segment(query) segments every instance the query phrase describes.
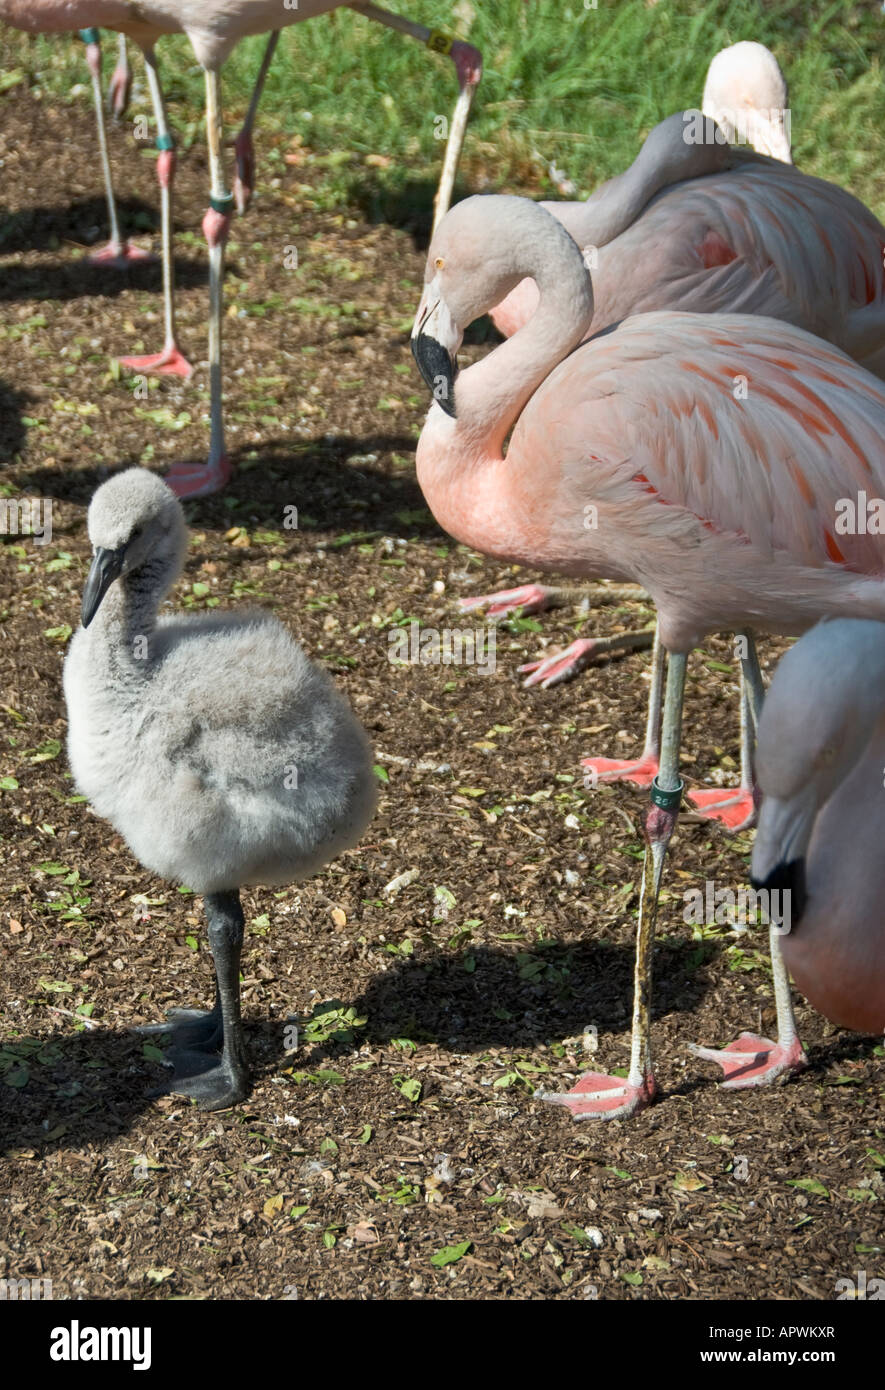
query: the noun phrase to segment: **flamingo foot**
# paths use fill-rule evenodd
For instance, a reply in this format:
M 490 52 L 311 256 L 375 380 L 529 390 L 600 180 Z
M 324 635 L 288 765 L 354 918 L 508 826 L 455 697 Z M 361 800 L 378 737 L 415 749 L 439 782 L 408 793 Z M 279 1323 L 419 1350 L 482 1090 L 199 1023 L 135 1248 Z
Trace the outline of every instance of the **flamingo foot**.
M 110 242 L 98 250 L 89 254 L 86 259 L 89 264 L 96 267 L 124 271 L 137 264 L 155 263 L 158 258 L 152 253 L 128 241 L 122 244 Z
M 199 466 L 180 464 L 175 465 L 165 477 L 165 481 L 179 499 L 184 500 L 213 495 L 222 490 L 232 475 L 232 466 L 227 455 L 222 455 L 218 459 Z
M 186 380 L 192 375 L 194 368 L 181 352 L 175 343 L 164 348 L 160 353 L 143 356 L 123 357 L 119 359 L 121 365 L 134 372 L 139 373 L 161 375 L 174 375 Z
M 771 1084 L 780 1077 L 799 1072 L 807 1066 L 807 1057 L 798 1038 L 786 1046 L 744 1031 L 738 1038 L 724 1049 L 720 1050 L 689 1044 L 689 1050 L 696 1056 L 721 1066 L 724 1074 L 723 1089 L 739 1089 Z
M 594 639 L 576 639 L 565 649 L 545 659 L 525 664 L 518 668 L 519 673 L 530 673 L 523 683 L 526 688 L 538 685 L 547 689 L 574 677 L 587 667 L 595 656 L 603 654 L 598 641 Z
M 589 770 L 590 775 L 585 776 L 585 786 L 594 787 L 600 783 L 611 783 L 624 782 L 641 789 L 649 788 L 659 771 L 658 755 L 645 753 L 639 760 L 615 760 L 604 758 L 589 758 L 581 760 L 581 766 Z
M 690 802 L 697 808 L 704 819 L 721 822 L 726 828 L 734 832 L 749 828 L 755 823 L 756 807 L 752 791 L 742 789 L 732 793 L 720 788 L 690 790 L 687 795 Z
M 657 1088 L 655 1078 L 650 1072 L 639 1085 L 602 1073 L 585 1073 L 568 1093 L 538 1093 L 538 1098 L 552 1104 L 562 1105 L 568 1108 L 575 1119 L 595 1118 L 600 1119 L 625 1118 L 648 1106 L 654 1099 Z
M 525 616 L 543 611 L 550 606 L 550 601 L 556 591 L 545 586 L 534 584 L 524 586 L 491 594 L 467 598 L 459 601 L 460 610 L 465 612 L 488 606 L 488 618 L 494 618 L 516 615 Z

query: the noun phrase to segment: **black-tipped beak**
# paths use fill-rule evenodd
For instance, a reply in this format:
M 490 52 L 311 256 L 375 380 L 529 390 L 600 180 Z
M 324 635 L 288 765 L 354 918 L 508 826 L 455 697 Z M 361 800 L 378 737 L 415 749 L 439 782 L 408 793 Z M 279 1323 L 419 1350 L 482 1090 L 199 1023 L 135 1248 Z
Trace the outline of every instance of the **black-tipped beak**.
M 95 552 L 82 597 L 81 610 L 82 627 L 87 628 L 95 616 L 105 595 L 113 582 L 118 578 L 122 570 L 125 556 L 125 546 L 115 550 L 98 548 Z
M 412 349 L 418 368 L 434 399 L 450 417 L 455 418 L 454 380 L 457 373 L 457 366 L 447 349 L 433 337 L 422 331 L 412 337 Z
M 768 913 L 772 919 L 784 920 L 793 931 L 799 924 L 807 906 L 806 869 L 804 856 L 785 863 L 778 863 L 763 881 L 751 876 L 751 884 L 756 891 L 767 890 L 770 900 L 779 904 L 777 913 Z M 777 900 L 771 896 L 776 893 L 780 896 Z

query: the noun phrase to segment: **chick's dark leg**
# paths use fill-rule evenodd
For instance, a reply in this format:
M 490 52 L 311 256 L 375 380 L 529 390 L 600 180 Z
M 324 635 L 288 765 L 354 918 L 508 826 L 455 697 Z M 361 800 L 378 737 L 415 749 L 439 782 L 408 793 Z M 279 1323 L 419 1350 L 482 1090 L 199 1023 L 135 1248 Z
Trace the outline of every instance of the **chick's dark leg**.
M 209 940 L 216 971 L 217 989 L 216 1003 L 211 1013 L 204 1015 L 201 1022 L 185 1023 L 180 1031 L 173 1027 L 173 1044 L 166 1056 L 175 1069 L 167 1090 L 188 1095 L 198 1102 L 200 1108 L 210 1110 L 227 1108 L 243 1099 L 248 1092 L 249 1080 L 240 1010 L 239 974 L 244 925 L 244 918 L 238 892 L 206 894 L 204 901 L 209 925 Z M 209 1050 L 213 1041 L 221 1046 L 221 1053 Z

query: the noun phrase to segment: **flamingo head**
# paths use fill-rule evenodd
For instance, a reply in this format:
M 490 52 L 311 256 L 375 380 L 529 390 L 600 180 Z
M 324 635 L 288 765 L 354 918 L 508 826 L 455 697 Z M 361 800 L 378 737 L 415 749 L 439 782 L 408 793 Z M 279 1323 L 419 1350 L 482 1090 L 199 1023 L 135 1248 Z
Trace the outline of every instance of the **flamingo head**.
M 504 195 L 473 196 L 456 205 L 444 216 L 431 241 L 425 271 L 424 288 L 411 335 L 412 348 L 419 370 L 441 408 L 454 419 L 456 413 L 454 384 L 458 369 L 457 356 L 467 327 L 502 301 L 526 276 L 537 279 L 540 287 L 548 276 L 560 284 L 583 318 L 575 342 L 592 317 L 593 300 L 589 274 L 572 239 L 559 222 L 539 204 L 523 198 Z
M 721 50 L 712 60 L 707 75 L 703 98 L 703 113 L 717 122 L 731 143 L 748 143 L 758 152 L 791 164 L 789 95 L 785 77 L 773 53 L 763 45 L 755 42 L 741 42 Z

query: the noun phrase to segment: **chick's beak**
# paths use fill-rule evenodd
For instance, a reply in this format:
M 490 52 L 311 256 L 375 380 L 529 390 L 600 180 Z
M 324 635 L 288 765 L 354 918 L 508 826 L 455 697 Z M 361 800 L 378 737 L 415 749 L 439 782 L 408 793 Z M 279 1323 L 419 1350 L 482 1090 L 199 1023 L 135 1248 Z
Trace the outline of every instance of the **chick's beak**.
M 461 335 L 456 331 L 445 302 L 432 283 L 425 288 L 411 335 L 412 350 L 420 372 L 434 399 L 451 418 L 456 417 L 454 381 L 458 371 L 456 357 Z
M 83 593 L 81 607 L 81 620 L 83 628 L 87 628 L 95 616 L 105 595 L 112 584 L 119 576 L 122 571 L 125 557 L 125 545 L 115 550 L 99 547 L 95 551 Z

